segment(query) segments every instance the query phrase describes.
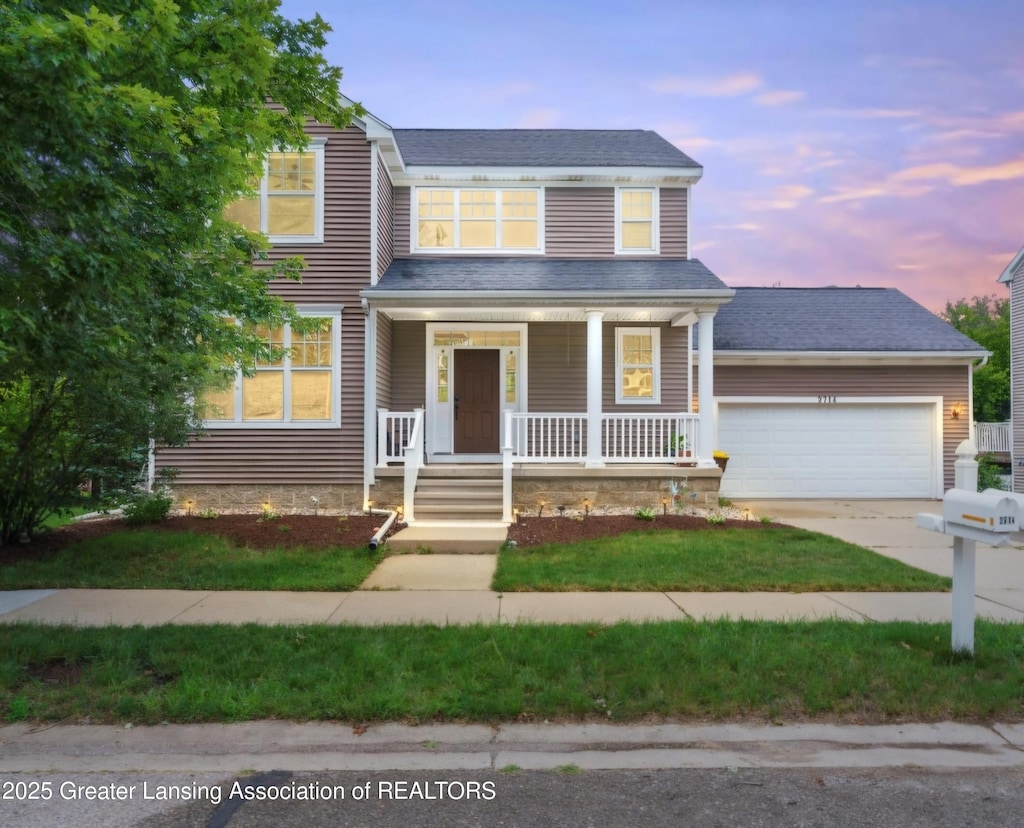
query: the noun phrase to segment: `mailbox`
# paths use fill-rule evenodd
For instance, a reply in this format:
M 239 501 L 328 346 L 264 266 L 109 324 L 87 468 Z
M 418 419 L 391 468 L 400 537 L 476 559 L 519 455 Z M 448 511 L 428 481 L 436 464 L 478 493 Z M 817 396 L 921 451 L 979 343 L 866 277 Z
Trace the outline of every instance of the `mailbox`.
M 943 515 L 947 533 L 957 534 L 955 527 L 967 527 L 987 533 L 1000 534 L 1016 532 L 1022 528 L 1021 522 L 1024 517 L 1022 506 L 1023 498 L 1008 492 L 989 488 L 981 493 L 962 489 L 952 489 L 946 492 L 943 503 Z

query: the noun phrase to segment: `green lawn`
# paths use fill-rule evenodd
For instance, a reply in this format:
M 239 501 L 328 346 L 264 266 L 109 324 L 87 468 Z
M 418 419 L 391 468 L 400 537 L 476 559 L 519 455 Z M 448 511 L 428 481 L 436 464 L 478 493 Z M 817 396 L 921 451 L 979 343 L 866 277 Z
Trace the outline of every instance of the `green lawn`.
M 22 624 L 0 627 L 0 721 L 132 722 L 139 723 L 239 721 L 261 719 L 369 721 L 524 721 L 547 719 L 634 721 L 651 716 L 698 720 L 747 719 L 779 721 L 1021 721 L 1024 716 L 1024 626 L 976 622 L 976 658 L 960 658 L 951 654 L 949 625 L 905 623 L 684 621 L 635 625 L 513 625 L 366 627 L 181 626 L 83 629 Z
M 552 545 L 501 551 L 493 588 L 500 591 L 770 591 L 798 592 L 829 591 L 949 591 L 950 579 L 931 574 L 832 537 L 799 529 L 775 528 L 768 530 L 725 530 L 719 528 L 693 531 L 649 530 L 568 545 Z
M 142 529 L 113 532 L 109 535 L 75 544 L 43 559 L 20 561 L 12 565 L 0 566 L 0 590 L 36 588 L 127 588 L 233 590 L 347 591 L 357 588 L 384 556 L 383 550 L 371 554 L 365 547 L 324 550 L 278 549 L 264 551 L 238 547 L 215 535 Z

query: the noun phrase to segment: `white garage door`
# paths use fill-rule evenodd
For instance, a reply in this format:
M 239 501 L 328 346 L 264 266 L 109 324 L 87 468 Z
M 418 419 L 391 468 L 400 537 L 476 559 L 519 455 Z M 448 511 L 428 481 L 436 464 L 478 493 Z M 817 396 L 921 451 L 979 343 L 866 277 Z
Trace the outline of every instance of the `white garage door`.
M 929 404 L 719 404 L 719 447 L 731 456 L 722 483 L 721 492 L 732 497 L 934 497 L 937 477 L 934 432 L 935 407 Z

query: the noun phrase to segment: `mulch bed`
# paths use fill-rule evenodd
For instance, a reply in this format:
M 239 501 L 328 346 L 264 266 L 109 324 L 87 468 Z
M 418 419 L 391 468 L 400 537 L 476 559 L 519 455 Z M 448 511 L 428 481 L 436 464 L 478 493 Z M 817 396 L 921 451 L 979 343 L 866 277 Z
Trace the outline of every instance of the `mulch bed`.
M 191 516 L 173 516 L 147 527 L 173 532 L 182 531 L 219 535 L 238 545 L 256 549 L 285 548 L 327 549 L 340 546 L 359 547 L 366 545 L 385 520 L 385 516 L 356 514 L 344 516 L 283 515 L 268 520 L 257 514 L 224 514 L 214 518 Z M 551 544 L 561 544 L 619 535 L 631 531 L 668 529 L 683 530 L 728 528 L 761 531 L 777 528 L 782 524 L 730 519 L 719 525 L 709 523 L 704 517 L 672 514 L 656 516 L 653 521 L 642 521 L 631 515 L 590 515 L 582 520 L 571 517 L 522 517 L 509 528 L 509 538 L 522 548 Z M 0 563 L 8 564 L 27 559 L 46 556 L 77 542 L 103 536 L 126 528 L 119 518 L 105 518 L 74 523 L 40 535 L 32 543 L 15 545 L 0 549 Z M 396 522 L 389 535 L 405 525 Z
M 224 514 L 212 519 L 193 516 L 173 516 L 144 528 L 174 532 L 187 531 L 223 536 L 236 545 L 257 549 L 288 548 L 324 549 L 339 547 L 361 547 L 367 545 L 370 539 L 386 520 L 386 516 L 361 514 L 342 516 L 284 515 L 266 521 L 257 514 Z M 74 523 L 39 535 L 33 542 L 0 548 L 0 563 L 7 564 L 27 559 L 46 556 L 77 542 L 105 536 L 113 532 L 129 529 L 119 518 L 103 518 Z M 389 535 L 404 525 L 396 522 Z

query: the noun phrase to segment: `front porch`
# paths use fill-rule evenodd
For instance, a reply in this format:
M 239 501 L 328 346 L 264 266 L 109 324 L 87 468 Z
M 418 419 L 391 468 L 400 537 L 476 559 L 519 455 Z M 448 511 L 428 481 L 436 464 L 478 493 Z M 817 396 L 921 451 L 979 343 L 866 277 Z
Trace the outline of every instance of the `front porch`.
M 701 464 L 701 423 L 698 414 L 599 414 L 597 429 L 592 429 L 586 414 L 519 414 L 506 409 L 501 422 L 501 462 L 452 463 L 440 462 L 428 463 L 424 435 L 429 432 L 424 409 L 398 413 L 381 409 L 377 419 L 377 461 L 367 499 L 375 505 L 401 509 L 405 520 L 474 520 L 512 522 L 517 514 L 581 514 L 606 508 L 667 510 L 677 506 L 670 501 L 669 483 L 685 486 L 686 505 L 713 505 L 717 501 L 722 472 L 714 462 Z

